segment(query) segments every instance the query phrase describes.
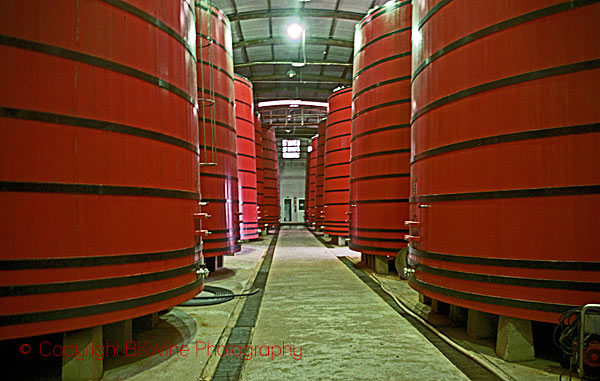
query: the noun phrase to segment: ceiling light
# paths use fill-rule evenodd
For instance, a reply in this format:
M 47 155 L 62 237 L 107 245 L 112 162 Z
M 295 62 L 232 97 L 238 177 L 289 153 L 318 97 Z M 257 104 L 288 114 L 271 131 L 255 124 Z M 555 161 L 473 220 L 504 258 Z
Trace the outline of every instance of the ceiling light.
M 298 107 L 298 105 L 307 106 L 312 106 L 317 107 L 328 108 L 328 102 L 320 102 L 310 101 L 296 100 L 291 99 L 287 100 L 283 100 L 263 101 L 258 103 L 258 107 L 261 108 L 266 107 L 283 106 Z
M 287 73 L 288 77 L 291 78 L 292 78 L 296 76 L 296 72 L 292 69 L 290 69 Z
M 292 62 L 291 66 L 292 65 L 294 67 L 302 67 L 306 65 L 306 63 L 302 62 Z
M 286 133 L 290 133 L 292 131 L 288 129 L 285 130 Z
M 297 23 L 293 23 L 289 25 L 287 29 L 287 33 L 290 38 L 294 40 L 298 40 L 303 34 L 304 30 L 303 26 Z

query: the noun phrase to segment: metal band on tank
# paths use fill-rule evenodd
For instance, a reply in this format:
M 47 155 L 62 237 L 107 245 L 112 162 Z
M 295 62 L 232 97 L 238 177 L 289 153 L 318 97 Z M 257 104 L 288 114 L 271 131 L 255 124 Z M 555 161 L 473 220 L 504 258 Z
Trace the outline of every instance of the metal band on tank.
M 576 308 L 579 306 L 573 305 L 557 304 L 537 302 L 516 299 L 512 299 L 471 293 L 450 289 L 430 284 L 419 280 L 414 277 L 409 277 L 409 282 L 414 284 L 419 288 L 424 289 L 441 294 L 453 297 L 482 303 L 498 305 L 506 307 L 555 313 L 562 313 L 570 309 Z
M 471 148 L 503 143 L 555 137 L 600 132 L 600 122 L 593 124 L 588 124 L 569 126 L 555 127 L 544 129 L 525 131 L 513 133 L 492 136 L 464 141 L 434 148 L 415 154 L 411 162 L 412 163 L 425 158 L 437 155 Z
M 423 271 L 431 274 L 438 275 L 450 278 L 495 284 L 504 285 L 508 285 L 539 288 L 545 288 L 565 290 L 585 291 L 596 292 L 600 289 L 600 283 L 596 282 L 562 280 L 527 278 L 508 276 L 502 276 L 485 274 L 462 272 L 437 268 L 422 264 L 415 265 L 419 271 Z
M 600 0 L 573 0 L 531 12 L 503 21 L 467 35 L 453 42 L 437 51 L 427 58 L 417 66 L 413 73 L 413 81 L 425 67 L 438 58 L 469 43 L 503 30 L 528 22 L 562 12 L 597 3 Z M 430 16 L 424 19 L 419 24 L 419 30 L 422 25 Z M 446 3 L 450 1 L 443 1 L 437 4 Z M 432 8 L 428 14 L 435 10 L 433 9 L 437 7 Z
M 47 193 L 80 194 L 106 195 L 109 196 L 132 196 L 189 199 L 198 200 L 200 195 L 197 192 L 145 187 L 120 186 L 93 184 L 65 183 L 35 182 L 22 182 L 0 181 L 0 192 L 24 192 Z
M 129 275 L 120 277 L 73 281 L 38 284 L 3 286 L 0 287 L 0 297 L 7 297 L 27 295 L 33 295 L 82 291 L 125 286 L 167 279 L 194 272 L 199 268 L 199 263 L 196 263 L 173 269 L 144 274 Z
M 58 268 L 67 268 L 114 265 L 145 262 L 169 260 L 186 256 L 190 256 L 195 254 L 194 247 L 183 249 L 147 253 L 108 255 L 81 257 L 47 258 L 24 259 L 0 260 L 0 270 L 5 271 Z
M 173 289 L 155 294 L 136 298 L 87 306 L 48 311 L 8 315 L 0 315 L 0 326 L 35 323 L 47 321 L 58 320 L 103 314 L 128 309 L 144 306 L 145 305 L 159 302 L 179 296 L 199 287 L 204 283 L 202 278 L 183 286 Z
M 423 195 L 410 197 L 409 202 L 413 203 L 418 202 L 428 202 L 461 201 L 518 198 L 545 197 L 576 196 L 596 194 L 600 194 L 600 185 L 581 185 L 579 186 L 553 187 L 504 190 L 477 192 L 458 193 L 448 194 Z
M 561 75 L 600 68 L 600 59 L 575 63 L 548 68 L 525 73 L 478 85 L 452 94 L 441 98 L 428 104 L 415 112 L 412 117 L 411 124 L 418 118 L 425 113 L 449 103 L 481 93 L 488 91 L 497 89 L 508 86 L 551 77 Z
M 45 54 L 87 64 L 97 67 L 133 77 L 164 89 L 178 96 L 193 105 L 196 105 L 196 98 L 178 87 L 158 77 L 124 65 L 102 58 L 52 45 L 44 44 L 39 42 L 27 40 L 5 35 L 0 35 L 0 45 L 8 46 Z
M 0 117 L 10 118 L 71 126 L 95 129 L 104 131 L 124 134 L 154 140 L 160 142 L 174 145 L 198 154 L 198 149 L 196 145 L 184 140 L 158 132 L 127 125 L 99 120 L 45 112 L 30 110 L 0 107 Z
M 188 44 L 184 37 L 180 35 L 165 23 L 142 10 L 132 5 L 121 0 L 101 0 L 129 13 L 145 21 L 151 25 L 156 27 L 166 33 L 172 37 L 185 47 L 195 60 L 196 60 L 195 50 Z M 191 9 L 192 13 L 193 16 L 193 9 Z
M 437 253 L 419 249 L 409 246 L 409 254 L 434 260 L 458 263 L 489 266 L 506 267 L 525 268 L 551 270 L 572 271 L 600 271 L 600 262 L 568 261 L 546 260 L 512 259 L 483 257 L 464 256 L 458 255 Z

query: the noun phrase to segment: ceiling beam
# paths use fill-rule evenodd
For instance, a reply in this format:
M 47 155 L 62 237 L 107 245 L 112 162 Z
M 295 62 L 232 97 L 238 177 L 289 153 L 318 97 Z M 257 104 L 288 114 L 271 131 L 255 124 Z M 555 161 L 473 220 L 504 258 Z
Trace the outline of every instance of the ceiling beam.
M 258 89 L 254 89 L 253 94 L 260 94 L 271 93 L 280 91 L 284 91 L 295 92 L 297 88 L 299 91 L 318 92 L 324 92 L 331 93 L 333 89 L 320 88 L 300 86 L 298 87 L 271 87 Z
M 352 83 L 350 79 L 336 77 L 332 76 L 328 76 L 312 74 L 298 74 L 297 77 L 301 77 L 300 82 L 304 79 L 321 81 L 330 83 L 343 84 L 341 83 L 347 84 Z M 282 83 L 289 82 L 289 77 L 285 72 L 280 74 L 276 74 L 263 76 L 255 76 L 248 79 L 252 82 L 269 81 L 273 81 L 277 80 Z
M 313 17 L 334 18 L 360 21 L 365 16 L 363 13 L 343 11 L 338 11 L 322 9 L 314 9 L 308 8 L 301 10 L 293 8 L 291 9 L 281 9 L 261 10 L 237 13 L 229 14 L 227 16 L 231 22 L 243 20 L 262 19 L 273 17 Z
M 290 42 L 289 38 L 283 37 L 271 37 L 267 38 L 248 40 L 244 40 L 233 43 L 233 49 L 239 48 L 256 46 L 277 45 L 282 45 L 289 44 Z M 333 38 L 315 37 L 310 37 L 306 36 L 306 44 L 319 45 L 325 45 L 342 47 L 353 48 L 354 41 L 350 40 Z
M 235 64 L 235 67 L 247 67 L 259 65 L 292 65 L 295 63 L 302 63 L 297 61 L 250 61 L 252 62 L 239 63 Z M 319 62 L 307 62 L 303 64 L 308 65 L 333 66 L 352 67 L 352 63 L 331 61 L 321 61 Z

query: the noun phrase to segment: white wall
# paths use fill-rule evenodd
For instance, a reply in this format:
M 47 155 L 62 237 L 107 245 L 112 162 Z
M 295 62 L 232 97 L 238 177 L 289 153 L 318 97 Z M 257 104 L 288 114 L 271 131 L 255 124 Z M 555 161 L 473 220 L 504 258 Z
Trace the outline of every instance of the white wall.
M 281 215 L 280 223 L 304 223 L 304 211 L 299 211 L 299 199 L 304 199 L 305 186 L 307 147 L 307 139 L 301 139 L 301 157 L 298 159 L 283 159 L 281 156 L 281 143 L 278 138 L 279 164 L 280 197 Z M 286 217 L 285 201 L 286 197 L 291 200 L 291 220 Z

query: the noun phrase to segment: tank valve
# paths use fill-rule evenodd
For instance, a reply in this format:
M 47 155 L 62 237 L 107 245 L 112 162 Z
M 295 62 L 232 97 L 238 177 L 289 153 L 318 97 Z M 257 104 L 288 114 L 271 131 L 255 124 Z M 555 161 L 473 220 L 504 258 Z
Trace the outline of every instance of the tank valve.
M 209 274 L 209 270 L 206 268 L 200 268 L 196 270 L 196 274 L 198 279 L 205 279 L 207 278 Z

